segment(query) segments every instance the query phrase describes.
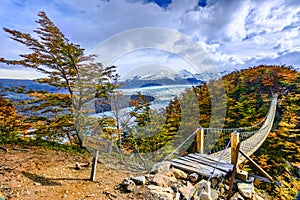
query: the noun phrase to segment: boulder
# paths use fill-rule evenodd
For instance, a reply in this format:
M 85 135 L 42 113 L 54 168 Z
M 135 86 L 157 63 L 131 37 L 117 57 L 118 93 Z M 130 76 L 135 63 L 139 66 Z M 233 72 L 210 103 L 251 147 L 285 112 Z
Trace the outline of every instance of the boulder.
M 144 176 L 139 176 L 137 177 L 131 177 L 131 181 L 132 180 L 136 183 L 134 184 L 141 185 L 145 185 L 146 183 L 146 177 Z
M 206 191 L 203 191 L 200 197 L 200 200 L 212 200 L 211 195 L 210 197 L 210 193 L 209 195 Z
M 182 185 L 178 187 L 180 188 L 178 189 L 179 191 L 182 195 L 184 197 L 187 199 L 190 199 L 195 192 L 196 194 L 196 191 L 193 185 L 189 182 L 188 181 L 186 185 Z
M 169 177 L 162 174 L 156 174 L 153 179 L 152 182 L 156 185 L 164 187 L 170 187 L 172 184 L 177 182 L 177 179 L 174 177 Z
M 129 192 L 133 192 L 136 188 L 136 184 L 133 182 L 135 181 L 133 181 L 128 178 L 126 178 L 126 180 L 125 178 L 121 184 L 121 187 L 124 189 Z
M 173 168 L 168 171 L 172 172 L 174 174 L 175 178 L 180 179 L 186 179 L 188 176 L 185 172 L 179 169 Z
M 168 188 L 152 185 L 148 185 L 149 192 L 151 193 L 154 198 L 154 199 L 161 200 L 173 200 L 174 198 L 174 191 L 170 188 L 166 187 Z
M 169 171 L 167 171 L 163 173 L 162 174 L 169 177 L 173 177 L 176 178 L 174 174 L 170 169 Z
M 152 167 L 151 171 L 149 172 L 153 174 L 162 173 L 168 171 L 170 169 L 171 163 L 168 161 L 165 161 L 158 163 Z
M 244 200 L 244 198 L 237 192 L 229 199 L 232 200 Z
M 213 189 L 211 189 L 211 194 L 210 195 L 212 200 L 217 200 L 219 198 L 219 194 L 217 190 Z
M 238 183 L 237 184 L 238 190 L 241 195 L 245 198 L 247 199 L 251 199 L 254 192 L 254 187 L 253 183 L 246 183 L 240 182 Z
M 180 200 L 180 193 L 178 191 L 175 195 L 175 200 Z
M 197 173 L 191 173 L 189 176 L 189 180 L 192 182 L 196 182 L 197 181 L 199 176 L 198 175 Z
M 201 192 L 204 187 L 204 191 L 208 193 L 206 194 L 210 194 L 211 193 L 211 189 L 210 185 L 211 185 L 209 181 L 203 180 L 201 180 L 201 181 L 194 185 L 194 186 L 196 190 Z
M 211 181 L 211 188 L 216 188 L 219 182 L 220 181 L 216 178 L 212 178 Z

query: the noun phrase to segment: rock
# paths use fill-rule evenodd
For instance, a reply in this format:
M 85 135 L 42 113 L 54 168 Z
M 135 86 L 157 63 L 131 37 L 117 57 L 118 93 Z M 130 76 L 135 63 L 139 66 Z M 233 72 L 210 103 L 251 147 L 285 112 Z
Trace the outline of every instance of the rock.
M 219 190 L 221 195 L 223 195 L 225 192 L 225 185 L 222 183 L 220 183 L 220 187 Z
M 237 192 L 229 199 L 232 200 L 244 200 L 244 198 Z
M 89 194 L 87 194 L 86 197 L 94 197 L 96 195 L 93 193 Z M 117 196 L 115 195 L 114 195 L 115 197 Z
M 259 196 L 259 195 L 255 193 L 256 194 L 253 194 L 252 200 L 263 200 L 265 199 Z
M 155 175 L 150 174 L 146 174 L 145 177 L 147 182 L 151 182 L 153 179 Z
M 194 186 L 197 191 L 202 194 L 201 195 L 200 200 L 212 200 L 211 195 L 211 183 L 206 181 L 207 180 L 201 180 L 201 181 L 194 185 Z
M 77 162 L 76 162 L 75 166 L 75 170 L 80 170 L 81 168 L 80 164 Z
M 225 190 L 227 190 L 228 191 L 230 187 L 229 185 L 225 184 L 224 185 Z
M 189 177 L 190 181 L 195 182 L 197 181 L 199 176 L 198 175 L 197 173 L 193 173 L 189 175 Z
M 203 191 L 200 197 L 200 200 L 212 200 L 211 195 L 210 197 L 210 193 L 209 195 L 206 191 Z
M 174 192 L 178 192 L 178 184 L 174 183 L 176 184 L 171 185 L 173 186 L 171 187 Z
M 151 171 L 149 172 L 153 174 L 162 173 L 168 171 L 170 169 L 171 163 L 168 161 L 165 161 L 158 163 L 152 167 Z
M 169 170 L 170 171 L 167 171 L 163 173 L 162 174 L 169 177 L 174 177 L 175 179 L 175 176 L 173 172 Z
M 145 185 L 146 183 L 146 177 L 144 176 L 140 176 L 136 177 L 131 177 L 131 181 L 132 179 L 134 181 L 136 185 Z
M 38 186 L 42 184 L 38 182 L 33 182 L 35 183 L 33 184 Z
M 170 169 L 170 170 L 174 175 L 177 179 L 186 179 L 188 176 L 186 173 L 181 170 L 174 168 Z
M 210 195 L 212 199 L 213 200 L 217 200 L 219 197 L 218 191 L 214 189 L 211 189 L 211 195 Z
M 168 187 L 164 188 L 166 187 L 162 187 L 154 185 L 148 185 L 148 189 L 152 190 L 156 190 L 169 193 L 174 194 L 174 191 L 170 188 Z
M 239 192 L 243 197 L 247 199 L 251 199 L 252 197 L 253 192 L 254 194 L 254 185 L 251 183 L 247 183 L 239 182 L 241 183 L 237 183 L 238 190 Z
M 153 179 L 152 182 L 157 185 L 160 186 L 165 187 L 169 187 L 173 184 L 171 183 L 176 183 L 177 181 L 178 180 L 174 177 L 169 177 L 162 174 L 156 174 Z
M 194 195 L 196 192 L 196 190 L 193 185 L 189 182 L 187 182 L 187 185 L 185 185 L 179 186 L 179 190 L 178 188 L 179 191 L 182 195 L 184 197 L 187 199 L 191 199 L 192 195 Z
M 174 198 L 174 193 L 172 189 L 167 187 L 168 188 L 152 185 L 148 185 L 149 192 L 153 195 L 154 199 L 161 200 L 173 200 Z
M 216 186 L 217 186 L 219 182 L 217 178 L 212 178 L 211 181 L 211 186 L 212 188 L 216 188 Z
M 129 192 L 133 192 L 135 190 L 136 186 L 134 182 L 134 181 L 131 180 L 127 178 L 125 179 L 124 180 L 121 184 L 121 187 L 127 191 Z
M 178 191 L 175 196 L 175 200 L 180 200 L 180 193 Z
M 201 181 L 194 185 L 194 186 L 196 190 L 201 192 L 204 187 L 204 191 L 208 193 L 206 194 L 210 194 L 211 193 L 210 182 L 208 182 L 205 180 L 201 180 Z

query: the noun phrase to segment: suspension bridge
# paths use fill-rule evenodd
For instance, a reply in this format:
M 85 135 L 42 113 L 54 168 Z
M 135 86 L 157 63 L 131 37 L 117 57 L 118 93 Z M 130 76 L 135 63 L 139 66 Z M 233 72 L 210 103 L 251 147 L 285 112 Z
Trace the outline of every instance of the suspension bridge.
M 224 176 L 233 170 L 233 164 L 240 164 L 248 157 L 258 150 L 264 142 L 272 128 L 276 112 L 278 94 L 276 94 L 271 101 L 268 113 L 262 121 L 255 125 L 250 127 L 234 128 L 226 128 L 222 129 L 216 128 L 201 128 L 195 132 L 197 144 L 197 149 L 198 153 L 191 154 L 172 159 L 171 164 L 175 167 L 182 169 L 186 171 L 194 172 L 207 177 L 217 177 Z M 216 140 L 222 141 L 222 145 L 218 144 Z M 236 148 L 240 142 L 239 149 Z M 244 154 L 245 155 L 240 154 L 239 151 Z

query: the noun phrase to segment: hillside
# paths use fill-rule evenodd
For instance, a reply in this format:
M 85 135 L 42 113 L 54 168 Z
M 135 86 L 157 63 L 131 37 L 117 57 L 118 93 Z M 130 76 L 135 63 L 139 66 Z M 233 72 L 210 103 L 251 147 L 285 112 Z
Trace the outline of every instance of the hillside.
M 81 167 L 81 169 L 76 169 L 76 163 L 85 164 L 90 163 L 92 159 L 92 155 L 84 155 L 56 150 L 35 146 L 22 146 L 4 145 L 9 151 L 4 151 L 0 148 L 0 155 L 1 159 L 0 166 L 0 200 L 2 192 L 6 199 L 27 200 L 76 199 L 114 199 L 118 200 L 127 199 L 140 199 L 142 195 L 135 195 L 128 193 L 122 193 L 114 188 L 121 183 L 123 179 L 135 174 L 130 172 L 120 165 L 112 158 L 109 163 L 104 162 L 100 156 L 98 163 L 95 182 L 89 181 L 90 173 L 90 167 Z
M 277 114 L 273 128 L 267 139 L 258 151 L 251 157 L 264 169 L 273 177 L 282 183 L 282 188 L 274 188 L 272 185 L 257 181 L 256 186 L 267 191 L 278 199 L 294 199 L 297 193 L 300 189 L 300 134 L 299 130 L 300 124 L 300 73 L 292 68 L 283 66 L 260 66 L 234 72 L 222 78 L 227 95 L 227 106 L 226 127 L 241 127 L 255 124 L 264 117 L 267 111 L 270 98 L 275 93 L 279 93 L 279 98 Z M 250 170 L 251 173 L 257 173 L 256 170 Z M 251 168 L 251 166 L 245 165 L 244 168 Z

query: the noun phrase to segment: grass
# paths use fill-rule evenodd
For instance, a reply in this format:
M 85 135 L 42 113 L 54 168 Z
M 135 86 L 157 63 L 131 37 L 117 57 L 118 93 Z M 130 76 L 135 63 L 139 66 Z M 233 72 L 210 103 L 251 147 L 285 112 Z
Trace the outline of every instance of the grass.
M 88 150 L 78 145 L 74 145 L 62 144 L 55 142 L 48 141 L 41 139 L 35 139 L 23 137 L 15 137 L 15 139 L 11 140 L 6 140 L 8 139 L 2 136 L 3 137 L 0 137 L 0 145 L 3 144 L 7 144 L 23 146 L 23 147 L 30 146 L 35 146 L 42 147 L 46 149 L 50 149 L 57 150 L 74 153 L 85 154 L 89 154 Z

